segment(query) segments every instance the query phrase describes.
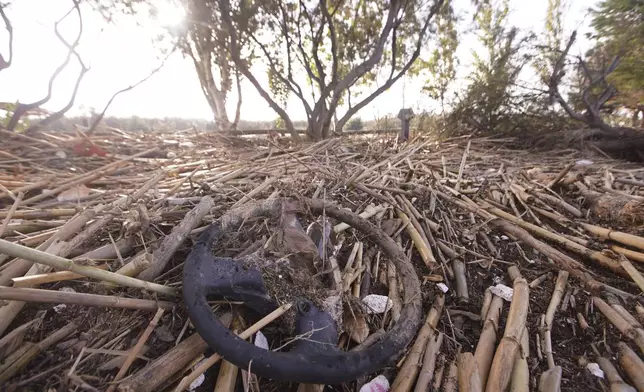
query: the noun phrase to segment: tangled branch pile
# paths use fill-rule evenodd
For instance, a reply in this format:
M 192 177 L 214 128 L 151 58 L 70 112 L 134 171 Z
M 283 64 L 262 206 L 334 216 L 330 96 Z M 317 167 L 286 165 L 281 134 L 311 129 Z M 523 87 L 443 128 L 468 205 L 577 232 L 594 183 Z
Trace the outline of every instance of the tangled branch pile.
M 325 199 L 360 214 L 387 232 L 403 249 L 421 280 L 423 310 L 426 320 L 405 356 L 382 372 L 395 391 L 456 390 L 532 390 L 594 390 L 628 383 L 641 390 L 644 367 L 636 352 L 644 353 L 644 309 L 636 299 L 644 285 L 640 263 L 644 262 L 644 170 L 630 164 L 573 150 L 538 153 L 512 149 L 512 139 L 450 139 L 440 143 L 420 138 L 401 146 L 387 138 L 365 136 L 327 140 L 297 148 L 249 139 L 224 139 L 195 131 L 138 134 L 103 128 L 89 136 L 42 132 L 38 138 L 10 133 L 0 151 L 1 210 L 0 215 L 0 382 L 10 390 L 64 388 L 95 390 L 178 390 L 207 370 L 201 389 L 216 383 L 216 391 L 234 391 L 238 368 L 218 360 L 190 324 L 178 295 L 183 262 L 197 234 L 232 208 L 270 197 Z M 342 312 L 339 345 L 349 351 L 375 344 L 397 320 L 402 303 L 399 278 L 393 265 L 366 236 L 326 217 L 304 214 L 299 217 L 302 227 L 309 227 L 306 251 L 321 253 L 319 278 L 335 282 L 334 288 L 359 306 L 367 295 L 384 295 L 391 302 L 382 313 Z M 273 252 L 279 257 L 289 256 L 285 223 L 255 218 L 229 234 L 214 251 L 221 257 Z M 239 304 L 217 303 L 219 317 L 244 336 L 256 342 L 258 327 L 239 315 Z M 243 385 L 254 390 L 297 390 L 298 386 L 258 380 L 242 368 Z M 274 324 L 262 327 L 272 350 L 285 344 Z M 376 374 L 345 385 L 346 390 L 358 390 Z M 300 385 L 300 390 L 322 390 L 324 386 Z M 286 306 L 270 319 L 289 311 Z

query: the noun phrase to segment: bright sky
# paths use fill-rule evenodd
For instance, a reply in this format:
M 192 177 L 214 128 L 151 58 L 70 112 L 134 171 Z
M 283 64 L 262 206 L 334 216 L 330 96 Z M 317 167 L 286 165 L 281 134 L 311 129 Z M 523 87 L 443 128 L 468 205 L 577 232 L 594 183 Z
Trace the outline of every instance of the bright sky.
M 158 49 L 152 43 L 152 39 L 160 30 L 160 23 L 169 24 L 180 22 L 181 14 L 178 10 L 167 7 L 160 10 L 159 21 L 139 21 L 139 26 L 132 20 L 119 22 L 118 26 L 107 26 L 99 16 L 84 8 L 84 31 L 79 52 L 91 69 L 84 78 L 75 105 L 70 114 L 87 114 L 89 108 L 93 107 L 100 111 L 114 92 L 138 81 L 159 65 L 161 56 Z M 14 26 L 14 57 L 12 66 L 0 73 L 0 101 L 7 102 L 37 100 L 46 94 L 48 78 L 65 57 L 66 50 L 53 33 L 54 23 L 71 8 L 71 0 L 18 0 L 6 11 Z M 109 110 L 107 115 L 151 117 L 176 117 L 212 119 L 212 114 L 202 93 L 191 62 L 175 52 L 158 74 L 139 87 L 118 97 Z M 421 94 L 422 81 L 405 77 L 358 114 L 364 119 L 369 120 L 395 113 L 404 104 L 419 110 L 435 107 L 435 103 Z M 543 29 L 547 0 L 511 0 L 510 22 L 524 31 L 532 31 L 539 34 Z M 249 83 L 243 83 L 243 95 L 242 118 L 248 120 L 271 120 L 277 117 Z M 583 32 L 587 31 L 589 19 L 587 9 L 593 4 L 585 0 L 567 0 L 569 10 L 565 16 L 565 25 L 568 30 L 580 29 L 581 45 L 572 52 L 580 52 L 584 46 Z M 54 95 L 45 108 L 55 110 L 66 104 L 79 70 L 77 63 L 72 60 L 72 65 L 60 77 L 54 87 Z M 467 68 L 475 42 L 471 37 L 461 41 L 459 52 L 462 64 L 459 73 L 460 77 L 467 75 Z M 77 17 L 72 13 L 61 26 L 62 32 L 71 42 L 78 30 Z M 305 119 L 304 113 L 297 99 L 288 102 L 288 110 L 293 119 Z M 7 56 L 7 33 L 0 27 L 0 52 Z M 471 0 L 455 0 L 456 11 L 471 8 Z M 229 99 L 231 117 L 236 99 L 233 93 Z M 263 72 L 259 71 L 260 80 L 266 81 Z M 463 15 L 467 21 L 471 20 L 471 15 Z

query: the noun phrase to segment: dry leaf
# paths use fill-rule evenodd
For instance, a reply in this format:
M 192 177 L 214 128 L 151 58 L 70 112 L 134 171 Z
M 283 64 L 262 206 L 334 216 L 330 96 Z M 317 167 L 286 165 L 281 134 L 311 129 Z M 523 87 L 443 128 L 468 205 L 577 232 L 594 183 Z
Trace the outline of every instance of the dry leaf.
M 60 193 L 57 197 L 57 201 L 63 202 L 64 201 L 76 201 L 81 198 L 89 196 L 91 190 L 83 184 L 77 186 L 65 191 Z
M 369 328 L 366 321 L 366 317 L 364 315 L 356 314 L 354 315 L 350 313 L 345 315 L 343 329 L 348 332 L 351 339 L 357 343 L 362 343 L 369 335 Z

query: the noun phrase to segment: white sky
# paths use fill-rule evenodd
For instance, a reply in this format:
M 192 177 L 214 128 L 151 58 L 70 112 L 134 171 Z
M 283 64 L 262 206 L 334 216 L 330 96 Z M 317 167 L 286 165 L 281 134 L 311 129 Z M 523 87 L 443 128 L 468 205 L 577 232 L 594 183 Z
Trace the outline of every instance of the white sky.
M 84 78 L 75 105 L 70 114 L 88 113 L 90 106 L 100 111 L 114 92 L 138 81 L 160 64 L 160 52 L 150 43 L 153 36 L 160 31 L 158 23 L 174 23 L 180 19 L 181 13 L 170 8 L 162 9 L 159 22 L 145 21 L 139 26 L 132 20 L 121 22 L 116 26 L 107 26 L 98 15 L 84 8 L 84 31 L 79 52 L 91 69 Z M 0 73 L 0 102 L 29 102 L 45 96 L 49 77 L 65 56 L 66 50 L 53 33 L 54 22 L 71 8 L 71 0 L 17 0 L 6 11 L 14 26 L 14 57 L 12 66 Z M 202 93 L 191 62 L 175 52 L 167 62 L 163 69 L 144 84 L 118 97 L 109 110 L 107 115 L 151 117 L 176 117 L 212 119 L 212 114 Z M 395 113 L 404 103 L 418 111 L 435 107 L 435 103 L 421 94 L 422 81 L 403 77 L 398 83 L 358 113 L 364 119 L 369 120 Z M 541 34 L 548 0 L 510 0 L 511 8 L 510 23 L 526 32 L 531 31 Z M 242 120 L 271 120 L 277 117 L 249 83 L 243 83 Z M 565 16 L 565 25 L 568 30 L 580 29 L 580 46 L 572 51 L 579 51 L 584 47 L 583 32 L 587 31 L 589 19 L 587 9 L 594 3 L 583 0 L 567 0 L 569 10 Z M 79 67 L 73 59 L 72 64 L 59 78 L 54 87 L 54 95 L 45 108 L 55 110 L 65 105 L 71 92 Z M 475 42 L 471 37 L 462 40 L 458 53 L 462 64 L 459 70 L 459 76 L 465 76 Z M 72 13 L 60 28 L 71 42 L 77 31 L 77 16 Z M 293 119 L 304 119 L 304 113 L 296 99 L 292 99 L 287 106 Z M 2 26 L 0 33 L 0 51 L 7 58 L 7 34 Z M 456 11 L 471 8 L 471 0 L 455 0 Z M 235 98 L 232 94 L 229 99 L 230 117 L 234 112 Z M 260 80 L 267 80 L 260 70 Z M 463 15 L 468 23 L 472 16 Z

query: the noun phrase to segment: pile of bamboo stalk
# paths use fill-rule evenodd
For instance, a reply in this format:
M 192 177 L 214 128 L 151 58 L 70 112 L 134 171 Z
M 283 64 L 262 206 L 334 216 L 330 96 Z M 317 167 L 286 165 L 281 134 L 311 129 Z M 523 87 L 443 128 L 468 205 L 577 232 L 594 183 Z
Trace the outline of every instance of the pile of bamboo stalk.
M 450 139 L 439 143 L 423 137 L 401 145 L 390 137 L 346 137 L 300 146 L 219 137 L 194 131 L 135 134 L 105 127 L 93 135 L 44 132 L 36 137 L 9 133 L 0 151 L 0 383 L 10 389 L 63 387 L 114 391 L 185 390 L 220 361 L 214 391 L 233 391 L 238 382 L 247 390 L 264 390 L 270 383 L 207 352 L 207 346 L 191 327 L 180 299 L 182 261 L 194 238 L 209 224 L 231 209 L 261 198 L 303 196 L 335 202 L 380 226 L 406 253 L 422 280 L 426 319 L 407 353 L 390 369 L 383 369 L 393 391 L 530 391 L 554 391 L 578 388 L 582 384 L 619 391 L 644 390 L 644 308 L 637 299 L 644 289 L 644 168 L 603 156 L 601 151 L 583 152 L 570 150 L 543 152 L 516 150 L 509 139 Z M 379 317 L 346 323 L 338 345 L 352 351 L 376 343 L 399 316 L 402 305 L 400 281 L 393 264 L 372 244 L 346 224 L 331 222 L 335 239 L 329 256 L 331 281 L 338 292 L 361 299 L 372 292 L 386 293 L 392 308 Z M 259 330 L 289 310 L 290 304 L 250 326 L 229 305 L 219 318 L 245 339 L 254 338 Z M 247 255 L 267 245 L 271 233 L 252 237 L 250 228 L 244 237 L 218 248 L 221 255 Z M 345 385 L 346 390 L 360 390 L 375 374 Z M 290 385 L 297 391 L 323 391 L 324 385 Z

